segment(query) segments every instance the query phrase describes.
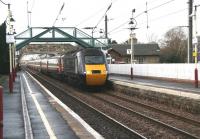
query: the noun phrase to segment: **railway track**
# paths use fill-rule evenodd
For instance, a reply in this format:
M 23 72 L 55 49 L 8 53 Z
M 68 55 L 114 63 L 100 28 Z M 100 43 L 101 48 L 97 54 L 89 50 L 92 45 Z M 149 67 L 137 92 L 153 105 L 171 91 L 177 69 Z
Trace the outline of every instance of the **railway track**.
M 192 118 L 183 117 L 183 116 L 173 113 L 169 111 L 163 110 L 159 108 L 157 108 L 153 106 L 146 104 L 142 102 L 135 101 L 134 99 L 130 99 L 122 96 L 111 94 L 113 93 L 108 93 L 110 94 L 105 94 L 115 98 L 119 99 L 123 101 L 125 101 L 132 104 L 137 105 L 150 110 L 157 112 L 161 114 L 169 116 L 181 121 L 191 124 L 195 126 L 200 127 L 200 121 L 192 119 Z
M 68 97 L 72 98 L 83 106 L 82 109 L 90 109 L 94 115 L 95 112 L 96 117 L 102 117 L 99 119 L 103 119 L 108 123 L 112 123 L 109 128 L 105 127 L 107 131 L 110 128 L 115 128 L 120 130 L 111 132 L 113 133 L 120 132 L 121 135 L 117 134 L 115 136 L 109 135 L 103 135 L 107 138 L 110 138 L 110 136 L 119 138 L 146 138 L 144 137 L 151 138 L 200 138 L 198 134 L 188 132 L 179 128 L 166 123 L 166 122 L 161 120 L 157 117 L 158 118 L 153 118 L 147 114 L 133 110 L 133 107 L 138 106 L 143 108 L 141 109 L 147 109 L 146 111 L 150 110 L 163 115 L 170 117 L 179 121 L 186 122 L 187 124 L 191 124 L 199 128 L 199 122 L 191 119 L 187 118 L 153 107 L 123 97 L 108 93 L 86 93 L 80 92 L 76 90 L 75 93 L 67 93 L 65 85 L 59 83 L 52 80 L 54 79 L 49 79 L 48 83 L 43 83 L 53 90 L 60 90 L 60 98 L 63 98 L 63 96 L 68 95 Z M 107 134 L 106 131 L 102 131 L 100 129 L 100 133 Z M 121 102 L 122 101 L 126 102 L 126 105 L 122 105 Z M 41 81 L 41 77 L 36 77 Z M 52 88 L 54 85 L 58 89 Z M 154 115 L 153 113 L 149 115 Z
M 64 88 L 62 88 L 60 84 L 52 82 L 52 81 L 44 79 L 44 78 L 38 75 L 31 73 L 35 77 L 44 85 L 49 89 L 60 99 L 65 102 L 68 101 L 69 98 L 74 100 L 70 100 L 70 102 L 75 101 L 73 102 L 76 106 L 73 107 L 77 107 L 78 104 L 79 105 L 81 106 L 81 109 L 87 110 L 88 115 L 86 116 L 93 115 L 93 117 L 98 117 L 97 119 L 101 119 L 101 121 L 104 121 L 103 124 L 98 122 L 98 120 L 97 120 L 95 124 L 100 124 L 96 126 L 101 126 L 105 131 L 100 130 L 102 131 L 99 132 L 104 134 L 102 135 L 107 138 L 132 138 L 141 139 L 145 139 L 147 138 L 138 133 L 132 129 L 121 123 L 116 120 L 105 113 L 104 113 L 100 111 L 94 107 L 92 105 L 88 104 L 75 95 L 74 94 L 74 93 L 66 91 Z M 109 130 L 107 129 L 111 130 L 108 132 L 105 130 Z M 67 100 L 63 100 L 63 98 L 66 99 L 67 97 Z M 71 104 L 66 104 L 69 105 Z M 91 112 L 88 112 L 89 111 Z M 91 113 L 93 114 L 90 114 Z M 107 124 L 104 124 L 105 123 Z
M 130 113 L 134 115 L 136 115 L 143 118 L 158 124 L 162 127 L 162 126 L 168 128 L 166 129 L 172 130 L 178 133 L 185 138 L 196 138 L 196 139 L 200 138 L 200 134 L 198 134 L 200 130 L 200 125 L 199 127 L 198 121 L 187 118 L 165 111 L 149 106 L 148 106 L 145 104 L 137 102 L 133 103 L 139 105 L 143 107 L 142 109 L 144 109 L 144 107 L 149 108 L 150 108 L 155 111 L 159 112 L 163 114 L 166 114 L 171 117 L 179 120 L 184 125 L 185 125 L 190 132 L 188 132 L 186 131 L 171 125 L 172 124 L 167 124 L 166 121 L 161 121 L 158 116 L 156 119 L 151 117 L 155 116 L 152 114 L 145 114 L 148 112 L 139 112 L 135 110 L 134 110 L 133 106 L 132 109 L 129 104 L 126 103 L 130 100 L 124 99 L 124 101 L 126 104 L 126 106 L 123 105 L 118 102 L 121 101 L 122 98 L 117 96 L 111 95 L 119 99 L 116 100 L 112 99 L 109 98 L 109 97 L 105 99 L 105 94 L 104 94 L 103 98 L 101 94 L 95 94 L 94 97 L 109 104 L 110 105 L 112 105 L 118 109 L 121 109 L 121 111 L 125 111 L 126 113 Z M 195 131 L 196 134 L 189 133 L 193 131 L 189 128 L 191 127 L 187 127 L 185 123 L 182 122 L 185 122 L 190 123 L 193 127 L 194 125 L 193 129 L 196 128 L 198 128 L 199 130 Z M 166 117 L 166 115 L 163 116 Z M 195 123 L 196 121 L 197 123 Z M 130 106 L 127 106 L 128 105 Z M 149 116 L 150 115 L 152 116 Z M 178 119 L 179 118 L 181 119 Z

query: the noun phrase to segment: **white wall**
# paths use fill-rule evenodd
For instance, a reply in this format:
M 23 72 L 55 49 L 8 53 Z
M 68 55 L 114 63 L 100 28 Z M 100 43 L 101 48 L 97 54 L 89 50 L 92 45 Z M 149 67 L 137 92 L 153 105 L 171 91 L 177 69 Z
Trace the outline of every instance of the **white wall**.
M 150 77 L 150 76 L 157 77 L 171 78 L 178 79 L 190 80 L 194 80 L 194 72 L 196 65 L 194 64 L 133 64 L 133 75 L 145 76 Z M 112 75 L 112 73 L 119 74 L 130 75 L 130 71 L 131 65 L 129 64 L 110 64 L 109 67 L 109 71 Z M 198 74 L 200 73 L 200 64 L 197 64 Z M 199 79 L 200 77 L 200 75 L 199 75 Z

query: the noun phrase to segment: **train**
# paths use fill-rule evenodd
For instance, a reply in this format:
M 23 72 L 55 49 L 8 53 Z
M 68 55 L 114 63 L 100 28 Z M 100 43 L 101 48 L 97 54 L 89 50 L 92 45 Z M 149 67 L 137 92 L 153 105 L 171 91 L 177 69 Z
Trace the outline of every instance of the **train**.
M 103 86 L 107 83 L 109 74 L 108 70 L 108 66 L 105 54 L 100 50 L 96 48 L 84 48 L 86 49 L 81 49 L 74 51 L 69 52 L 62 55 L 55 56 L 46 58 L 41 58 L 33 60 L 29 60 L 26 64 L 26 65 L 29 69 L 33 69 L 38 71 L 49 75 L 53 75 L 54 77 L 58 77 L 63 80 L 79 85 L 90 86 Z

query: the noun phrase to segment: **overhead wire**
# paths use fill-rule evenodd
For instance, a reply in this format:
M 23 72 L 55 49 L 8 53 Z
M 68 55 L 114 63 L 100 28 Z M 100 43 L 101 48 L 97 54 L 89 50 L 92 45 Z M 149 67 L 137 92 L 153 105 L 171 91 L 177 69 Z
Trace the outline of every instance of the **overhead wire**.
M 142 12 L 135 16 L 134 18 L 138 18 L 140 16 L 145 13 L 156 9 L 160 7 L 170 3 L 176 0 L 171 0 L 169 1 L 168 1 L 164 3 L 161 4 L 149 9 Z M 127 20 L 127 21 L 122 24 L 121 24 L 115 28 L 110 31 L 109 33 L 110 33 L 118 29 L 123 26 L 129 22 L 129 20 Z
M 1 0 L 0 1 L 0 2 L 4 4 L 5 5 L 9 5 Z
M 103 19 L 107 13 L 110 8 L 111 8 L 112 4 L 113 3 L 111 3 L 104 14 L 97 23 L 93 29 L 94 32 L 95 27 L 96 29 L 99 24 Z
M 159 17 L 155 18 L 149 21 L 153 22 L 161 19 L 175 14 L 182 12 L 188 9 L 189 8 L 186 8 L 178 10 L 177 11 L 166 14 Z M 146 23 L 142 23 L 139 25 L 141 25 Z
M 100 9 L 96 12 L 90 16 L 78 23 L 76 26 L 79 26 L 89 20 L 93 18 L 99 13 L 100 13 L 100 12 L 105 10 L 105 5 L 104 7 Z M 115 0 L 110 2 L 112 3 L 113 4 L 119 0 Z M 106 6 L 106 8 L 107 8 L 107 7 Z
M 149 18 L 148 13 L 148 3 L 146 1 L 146 13 L 145 11 L 146 15 L 147 24 L 146 28 L 147 26 L 147 31 L 149 27 L 149 21 L 148 23 Z
M 176 0 L 171 0 L 169 1 L 168 1 L 159 5 L 149 9 L 148 11 L 150 11 L 158 8 L 165 5 L 170 3 Z
M 31 13 L 33 9 L 35 4 L 35 0 L 33 0 L 32 5 L 30 11 Z
M 35 5 L 35 0 L 32 0 L 31 8 L 29 8 L 29 0 L 27 0 L 27 15 L 28 25 L 28 29 L 31 25 L 31 20 L 32 18 L 31 17 L 34 5 Z
M 182 12 L 188 9 L 186 8 L 178 10 L 177 11 L 166 14 L 159 17 L 155 18 L 151 20 L 148 21 L 150 22 L 157 21 L 158 20 L 166 17 L 169 16 Z M 122 31 L 121 29 L 120 31 L 116 31 L 110 34 L 116 33 Z M 144 22 L 145 23 L 140 23 L 140 25 L 142 25 L 146 23 Z M 137 27 L 140 28 L 142 27 Z
M 65 5 L 64 1 L 63 4 L 64 5 L 62 5 L 60 10 L 59 11 L 59 12 L 55 20 L 54 21 L 53 25 L 51 26 L 54 26 L 56 22 L 58 19 L 58 18 L 62 11 Z
M 78 23 L 76 26 L 79 26 L 89 20 L 97 15 L 97 13 L 98 13 L 104 10 L 106 8 L 102 8 L 90 16 Z

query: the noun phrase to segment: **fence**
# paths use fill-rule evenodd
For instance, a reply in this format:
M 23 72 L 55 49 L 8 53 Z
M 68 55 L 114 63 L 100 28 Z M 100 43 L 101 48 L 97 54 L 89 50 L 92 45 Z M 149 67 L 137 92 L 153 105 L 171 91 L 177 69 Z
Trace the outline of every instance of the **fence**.
M 195 78 L 194 71 L 195 73 L 195 69 L 197 66 L 198 72 L 199 74 L 200 72 L 200 64 L 161 64 L 133 64 L 133 75 L 149 77 L 154 77 L 167 78 L 171 78 L 179 80 L 194 80 Z M 109 64 L 109 71 L 111 74 L 115 74 L 130 75 L 131 73 L 131 64 Z

